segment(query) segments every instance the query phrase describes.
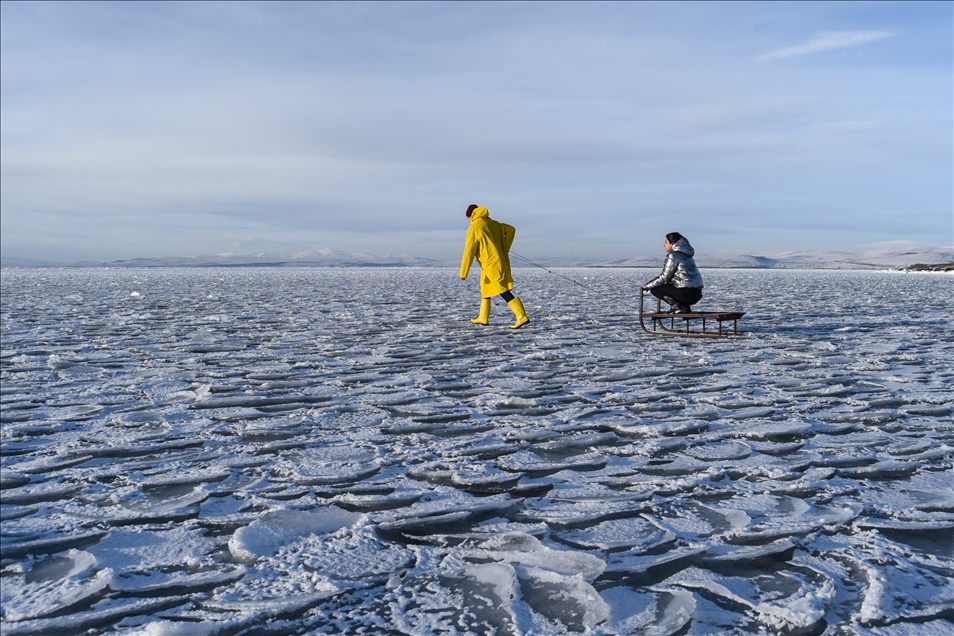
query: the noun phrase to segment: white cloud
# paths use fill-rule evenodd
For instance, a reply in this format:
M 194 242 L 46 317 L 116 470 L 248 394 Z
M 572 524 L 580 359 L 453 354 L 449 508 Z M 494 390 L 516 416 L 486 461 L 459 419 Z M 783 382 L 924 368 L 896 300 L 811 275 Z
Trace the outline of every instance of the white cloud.
M 796 57 L 821 52 L 857 46 L 893 37 L 893 33 L 882 31 L 840 31 L 836 32 L 820 32 L 813 36 L 807 43 L 793 47 L 779 49 L 755 57 L 759 61 Z

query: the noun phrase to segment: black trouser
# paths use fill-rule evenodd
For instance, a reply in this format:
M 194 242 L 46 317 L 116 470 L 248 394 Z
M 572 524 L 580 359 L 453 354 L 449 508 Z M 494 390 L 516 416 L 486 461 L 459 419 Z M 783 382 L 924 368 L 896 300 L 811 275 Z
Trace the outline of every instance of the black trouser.
M 513 300 L 515 298 L 513 294 L 509 291 L 506 291 L 498 295 L 509 304 L 509 302 Z
M 702 296 L 702 288 L 690 287 L 682 288 L 678 288 L 669 283 L 650 289 L 652 295 L 663 300 L 667 296 L 688 307 L 698 302 Z

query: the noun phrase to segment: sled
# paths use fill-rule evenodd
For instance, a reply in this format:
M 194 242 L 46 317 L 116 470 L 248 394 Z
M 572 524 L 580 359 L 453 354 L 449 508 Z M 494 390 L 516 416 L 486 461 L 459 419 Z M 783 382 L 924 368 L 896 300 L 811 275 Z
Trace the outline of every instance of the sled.
M 723 311 L 709 312 L 693 312 L 677 314 L 663 312 L 661 308 L 661 300 L 657 299 L 656 312 L 644 312 L 644 295 L 650 292 L 641 290 L 639 308 L 640 325 L 643 330 L 653 335 L 661 335 L 704 338 L 723 338 L 740 335 L 737 325 L 739 319 L 743 316 L 745 312 L 727 312 Z M 646 323 L 647 319 L 651 320 L 652 328 L 648 328 Z M 731 331 L 724 323 L 731 323 Z

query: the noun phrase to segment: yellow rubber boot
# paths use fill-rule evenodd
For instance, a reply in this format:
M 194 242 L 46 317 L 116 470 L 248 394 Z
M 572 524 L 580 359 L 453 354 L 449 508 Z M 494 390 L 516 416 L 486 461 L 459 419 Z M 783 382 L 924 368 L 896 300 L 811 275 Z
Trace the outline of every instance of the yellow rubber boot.
M 520 299 L 515 296 L 508 304 L 515 316 L 516 322 L 509 327 L 512 329 L 517 329 L 529 323 L 530 321 L 526 314 L 524 307 Z
M 489 298 L 486 298 L 481 301 L 479 316 L 470 320 L 473 324 L 489 325 L 489 318 L 491 307 L 491 302 Z

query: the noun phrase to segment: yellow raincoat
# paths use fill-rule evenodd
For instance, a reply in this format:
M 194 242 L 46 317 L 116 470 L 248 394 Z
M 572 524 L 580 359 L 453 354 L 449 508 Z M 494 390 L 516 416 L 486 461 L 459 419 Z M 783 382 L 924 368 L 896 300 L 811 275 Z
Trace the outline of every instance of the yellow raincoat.
M 515 227 L 490 219 L 487 207 L 478 207 L 471 212 L 470 220 L 471 224 L 467 234 L 460 271 L 460 278 L 466 278 L 475 256 L 481 268 L 480 285 L 482 298 L 488 298 L 498 295 L 513 288 L 513 281 L 508 253 L 515 236 Z

